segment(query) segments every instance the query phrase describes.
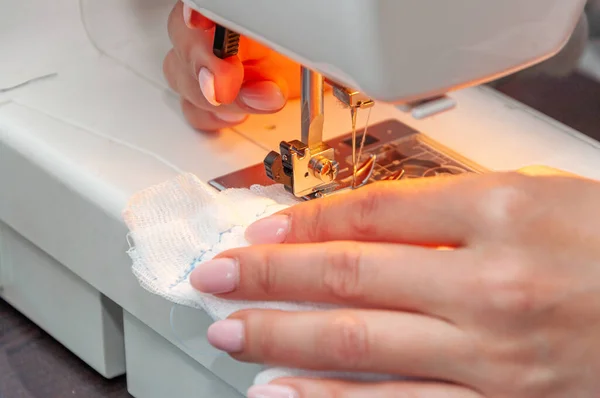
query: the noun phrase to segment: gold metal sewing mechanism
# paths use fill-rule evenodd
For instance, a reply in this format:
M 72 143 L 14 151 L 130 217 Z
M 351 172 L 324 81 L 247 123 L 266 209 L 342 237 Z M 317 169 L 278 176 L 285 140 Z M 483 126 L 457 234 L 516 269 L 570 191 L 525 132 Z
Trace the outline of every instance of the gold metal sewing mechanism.
M 376 160 L 373 156 L 359 166 L 360 158 L 366 135 L 366 127 L 363 133 L 361 145 L 357 155 L 356 125 L 357 113 L 359 109 L 371 109 L 375 102 L 359 92 L 348 89 L 330 81 L 325 81 L 322 75 L 303 67 L 302 71 L 301 114 L 301 140 L 286 141 L 280 142 L 280 152 L 271 151 L 264 160 L 265 169 L 268 177 L 277 183 L 283 184 L 287 190 L 297 197 L 311 198 L 320 197 L 342 189 L 353 189 L 364 185 L 372 175 Z M 335 150 L 323 141 L 324 111 L 324 83 L 329 84 L 333 90 L 333 94 L 339 101 L 350 109 L 352 125 L 352 156 L 353 170 L 351 181 L 344 180 L 336 181 L 339 171 L 339 164 L 335 158 Z

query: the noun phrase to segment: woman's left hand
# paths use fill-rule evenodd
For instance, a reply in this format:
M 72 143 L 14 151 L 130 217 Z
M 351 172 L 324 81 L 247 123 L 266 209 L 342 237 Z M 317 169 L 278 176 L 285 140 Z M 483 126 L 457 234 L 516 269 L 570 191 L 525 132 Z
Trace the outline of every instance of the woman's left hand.
M 341 381 L 289 378 L 251 389 L 249 397 L 322 398 L 484 398 L 597 398 L 600 394 L 600 183 L 566 176 L 529 176 L 517 173 L 488 174 L 373 184 L 350 193 L 303 203 L 254 224 L 246 231 L 253 246 L 229 251 L 195 269 L 190 281 L 198 289 L 228 299 L 294 301 L 307 301 L 337 304 L 354 309 L 292 313 L 262 310 L 241 311 L 209 328 L 209 341 L 238 360 L 313 370 L 362 371 L 406 376 L 421 380 L 366 384 Z

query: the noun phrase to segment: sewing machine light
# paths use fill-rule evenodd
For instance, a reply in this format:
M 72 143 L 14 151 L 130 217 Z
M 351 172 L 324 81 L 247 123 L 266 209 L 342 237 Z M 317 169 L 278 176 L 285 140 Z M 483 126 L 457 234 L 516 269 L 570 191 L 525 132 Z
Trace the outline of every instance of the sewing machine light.
M 361 162 L 361 155 L 367 138 L 367 127 L 363 131 L 359 150 L 357 151 L 356 127 L 357 113 L 359 109 L 371 109 L 376 102 L 358 91 L 350 89 L 329 80 L 325 80 L 322 75 L 303 66 L 301 72 L 301 140 L 281 141 L 278 151 L 271 151 L 263 160 L 264 172 L 269 179 L 284 186 L 286 190 L 298 198 L 313 199 L 341 191 L 351 190 L 365 185 L 371 178 L 375 170 L 377 155 L 370 155 L 366 160 Z M 336 150 L 323 140 L 324 114 L 324 89 L 326 83 L 332 87 L 334 97 L 350 110 L 352 129 L 351 145 L 352 149 L 350 175 L 338 180 L 341 165 L 336 157 Z M 213 51 L 217 57 L 224 59 L 237 54 L 239 47 L 240 35 L 217 24 L 215 31 Z M 394 180 L 402 178 L 405 174 L 402 170 L 390 174 L 380 180 Z

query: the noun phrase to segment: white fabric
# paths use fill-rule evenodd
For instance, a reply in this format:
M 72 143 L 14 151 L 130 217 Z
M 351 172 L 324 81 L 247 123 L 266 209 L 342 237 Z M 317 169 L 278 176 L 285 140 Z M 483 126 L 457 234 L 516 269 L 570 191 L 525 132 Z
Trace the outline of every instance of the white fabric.
M 139 192 L 130 201 L 124 213 L 124 219 L 130 230 L 130 248 L 128 252 L 133 262 L 133 271 L 139 280 L 142 287 L 175 303 L 204 310 L 215 320 L 221 320 L 240 310 L 252 308 L 275 309 L 290 311 L 307 311 L 333 307 L 310 304 L 275 302 L 251 302 L 229 301 L 198 292 L 192 288 L 189 282 L 189 274 L 201 262 L 209 260 L 224 250 L 249 245 L 244 236 L 245 228 L 258 219 L 271 215 L 299 201 L 278 185 L 267 187 L 255 186 L 250 189 L 234 189 L 218 192 L 191 174 L 184 174 L 164 183 Z M 292 376 L 334 377 L 373 380 L 387 379 L 386 376 L 359 374 L 318 373 L 273 367 L 258 375 L 255 382 L 259 384 L 267 383 L 279 377 Z

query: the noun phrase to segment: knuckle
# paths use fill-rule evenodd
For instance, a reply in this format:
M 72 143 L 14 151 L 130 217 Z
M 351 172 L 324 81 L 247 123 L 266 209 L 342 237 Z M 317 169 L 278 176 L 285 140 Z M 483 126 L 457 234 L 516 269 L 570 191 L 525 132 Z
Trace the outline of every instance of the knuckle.
M 325 357 L 332 361 L 331 366 L 338 366 L 343 365 L 344 368 L 351 370 L 358 370 L 368 368 L 370 364 L 370 345 L 368 333 L 368 327 L 364 321 L 350 315 L 338 315 L 325 327 L 319 341 L 320 352 L 325 352 Z
M 300 222 L 301 227 L 297 229 L 295 227 L 299 224 L 293 221 L 292 221 L 291 232 L 295 234 L 298 241 L 313 242 L 319 242 L 327 239 L 327 236 L 330 226 L 328 218 L 328 213 L 325 207 L 324 200 L 315 201 L 304 207 L 304 214 L 296 214 L 293 220 L 312 220 L 312 222 Z
M 501 337 L 497 336 L 492 338 L 486 334 L 470 340 L 475 342 L 474 347 L 468 359 L 485 373 L 496 374 L 495 380 L 489 380 L 489 387 L 497 391 L 502 396 L 514 396 L 509 393 L 516 391 L 522 392 L 531 391 L 548 381 L 549 374 L 546 360 L 540 361 L 540 345 L 536 343 L 536 337 L 519 335 L 515 336 L 505 335 Z M 525 396 L 537 397 L 539 395 L 527 394 Z
M 556 370 L 551 366 L 546 363 L 544 364 L 527 365 L 525 366 L 517 367 L 512 380 L 519 380 L 516 386 L 518 391 L 523 391 L 523 396 L 532 397 L 537 397 L 541 398 L 550 396 L 556 389 L 557 379 Z
M 362 299 L 365 294 L 363 280 L 363 253 L 360 245 L 349 243 L 333 246 L 325 256 L 326 261 L 324 267 L 323 283 L 329 294 L 335 298 L 342 301 L 354 301 Z
M 306 352 L 306 348 L 295 340 L 290 339 L 289 334 L 285 333 L 286 325 L 289 325 L 291 315 L 283 315 L 275 312 L 255 310 L 249 310 L 249 314 L 246 318 L 246 332 L 244 344 L 244 352 L 241 357 L 250 362 L 259 362 L 275 364 L 291 364 L 302 362 Z
M 481 209 L 486 220 L 495 231 L 506 232 L 510 227 L 511 231 L 516 224 L 531 211 L 532 207 L 533 201 L 525 187 L 529 182 L 528 177 L 515 173 L 508 173 L 498 176 L 492 186 L 487 189 L 481 202 L 483 208 Z
M 278 334 L 275 332 L 276 328 L 267 321 L 261 323 L 262 327 L 260 328 L 256 343 L 251 352 L 253 358 L 267 360 L 276 360 L 281 355 L 280 350 L 280 346 L 278 343 Z
M 488 357 L 487 362 L 484 366 L 490 369 L 495 369 L 494 372 L 497 376 L 496 380 L 491 382 L 491 387 L 498 391 L 504 391 L 510 397 L 509 393 L 517 391 L 526 396 L 531 397 L 548 396 L 538 394 L 544 390 L 546 386 L 551 386 L 556 375 L 554 370 L 546 363 L 540 362 L 534 348 L 525 345 L 512 342 L 507 343 L 497 344 L 494 348 L 488 351 Z
M 487 340 L 485 347 L 481 349 L 489 365 L 492 366 L 495 364 L 501 367 L 506 372 L 515 371 L 515 369 L 519 368 L 519 372 L 522 372 L 521 367 L 528 367 L 533 365 L 532 351 L 521 339 L 507 338 L 500 338 L 491 343 Z
M 268 296 L 276 294 L 278 288 L 277 277 L 277 266 L 273 256 L 265 253 L 261 257 L 257 263 L 255 279 L 257 286 L 261 292 Z
M 384 184 L 373 184 L 351 194 L 351 199 L 347 199 L 340 205 L 340 198 L 326 198 L 300 205 L 294 212 L 290 236 L 291 240 L 298 241 L 319 242 L 326 241 L 333 237 L 338 240 L 348 236 L 353 239 L 366 238 L 372 238 L 380 228 L 379 222 L 382 204 L 394 199 L 394 189 L 389 189 L 396 186 L 390 183 L 388 187 Z M 341 215 L 342 209 L 352 209 L 351 212 L 345 212 Z M 299 222 L 295 220 L 303 220 Z
M 511 317 L 530 314 L 538 309 L 540 303 L 536 294 L 536 280 L 530 267 L 522 261 L 518 259 L 512 260 L 506 256 L 499 259 L 490 260 L 483 266 L 479 276 L 479 290 L 485 299 L 481 302 L 486 306 L 486 310 L 491 310 L 498 314 L 504 314 Z
M 378 230 L 378 225 L 376 221 L 380 210 L 381 204 L 392 199 L 392 190 L 384 189 L 384 185 L 379 185 L 375 184 L 369 189 L 365 189 L 362 196 L 358 200 L 356 204 L 356 210 L 352 212 L 349 218 L 350 222 L 350 231 L 355 235 L 362 237 L 372 237 Z

